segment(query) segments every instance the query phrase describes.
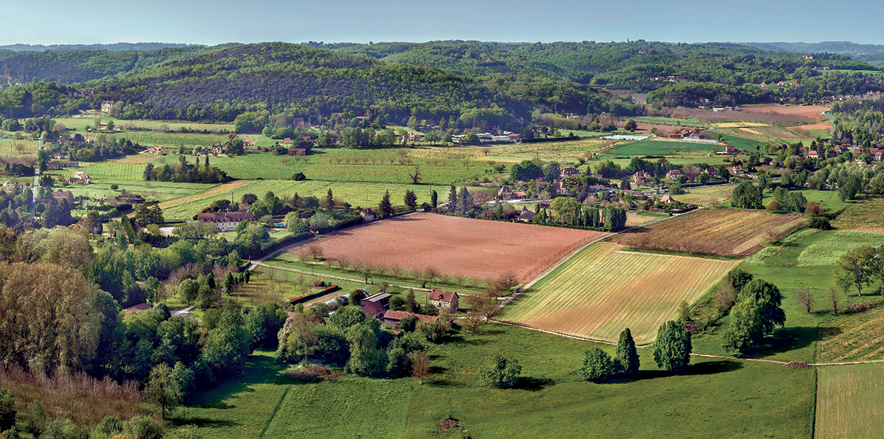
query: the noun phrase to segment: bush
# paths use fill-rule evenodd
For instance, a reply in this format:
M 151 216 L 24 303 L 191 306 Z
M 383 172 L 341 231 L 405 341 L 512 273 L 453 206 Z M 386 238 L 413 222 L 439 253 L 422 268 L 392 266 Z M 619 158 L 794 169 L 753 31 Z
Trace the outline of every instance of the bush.
M 583 379 L 595 382 L 603 381 L 610 377 L 613 371 L 613 367 L 611 357 L 604 351 L 597 347 L 593 347 L 585 352 L 579 371 Z
M 298 172 L 294 174 L 293 173 L 292 180 L 297 181 L 302 181 L 306 180 L 306 177 L 304 173 L 302 172 Z
M 781 204 L 776 201 L 772 201 L 767 205 L 766 210 L 769 212 L 773 212 L 780 211 L 781 209 Z
M 323 287 L 325 286 L 325 282 L 322 280 L 318 278 L 317 278 L 313 280 L 313 286 L 316 287 Z
M 514 386 L 518 379 L 518 376 L 521 372 L 521 367 L 518 360 L 514 359 L 511 354 L 504 352 L 500 352 L 489 357 L 486 364 L 480 372 L 480 378 L 482 386 L 500 388 L 508 388 Z
M 815 217 L 811 219 L 809 226 L 816 229 L 823 230 L 831 230 L 832 227 L 829 221 L 826 217 Z
M 862 312 L 867 310 L 871 308 L 871 305 L 866 303 L 852 303 L 848 308 L 848 312 L 855 313 Z

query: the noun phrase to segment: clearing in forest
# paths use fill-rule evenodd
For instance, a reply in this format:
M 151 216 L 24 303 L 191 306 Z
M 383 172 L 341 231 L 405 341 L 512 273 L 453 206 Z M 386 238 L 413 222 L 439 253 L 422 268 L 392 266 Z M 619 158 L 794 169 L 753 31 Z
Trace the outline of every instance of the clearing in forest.
M 884 403 L 884 365 L 875 364 L 838 367 L 820 367 L 818 373 L 818 384 L 815 435 L 817 439 L 838 438 L 867 438 L 880 437 L 884 427 L 884 419 L 881 415 L 881 408 Z
M 635 341 L 640 344 L 650 343 L 654 338 L 658 327 L 664 322 L 675 318 L 679 304 L 684 300 L 691 304 L 740 262 L 691 257 L 622 251 L 622 246 L 601 242 L 586 248 L 547 276 L 505 308 L 503 319 L 546 330 L 615 342 L 623 329 L 630 328 Z
M 762 211 L 735 209 L 705 209 L 639 229 L 631 233 L 620 235 L 615 239 L 618 243 L 638 248 L 742 257 L 750 255 L 760 249 L 762 241 L 774 241 L 784 236 L 805 222 L 805 218 L 798 214 L 768 214 Z
M 521 282 L 527 282 L 580 246 L 607 233 L 515 223 L 488 221 L 426 213 L 416 213 L 388 219 L 352 229 L 338 232 L 318 240 L 325 258 L 419 272 L 433 266 L 441 275 L 483 279 L 492 279 L 512 270 Z M 307 244 L 290 249 L 289 253 L 298 254 Z

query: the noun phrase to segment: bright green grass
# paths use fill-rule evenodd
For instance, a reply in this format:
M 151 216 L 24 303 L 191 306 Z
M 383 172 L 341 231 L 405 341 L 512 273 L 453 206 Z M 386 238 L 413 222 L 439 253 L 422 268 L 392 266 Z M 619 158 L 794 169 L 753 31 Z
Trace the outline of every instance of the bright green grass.
M 176 130 L 182 127 L 194 130 L 201 130 L 217 131 L 224 129 L 231 131 L 235 128 L 232 123 L 225 124 L 223 123 L 203 123 L 184 121 L 168 121 L 146 120 L 128 120 L 118 119 L 102 116 L 100 122 L 114 121 L 116 126 L 129 125 L 133 125 L 139 128 L 144 128 L 157 129 L 162 126 L 165 126 L 172 130 Z M 83 131 L 88 127 L 93 125 L 94 116 L 88 117 L 55 118 L 56 122 L 64 124 L 68 128 L 72 128 Z
M 691 118 L 676 118 L 661 116 L 641 116 L 633 118 L 636 122 L 642 123 L 653 124 L 670 125 L 695 127 L 705 127 L 707 124 L 699 120 Z
M 680 141 L 646 140 L 633 143 L 624 144 L 610 149 L 606 154 L 619 156 L 658 155 L 704 155 L 720 151 L 724 151 L 724 146 L 717 144 L 696 143 L 692 142 Z
M 55 188 L 73 192 L 73 196 L 87 196 L 91 198 L 106 198 L 112 196 L 117 196 L 126 191 L 143 196 L 148 200 L 166 201 L 202 192 L 217 185 L 211 184 L 187 183 L 157 182 L 136 182 L 132 180 L 108 180 L 88 185 L 81 185 L 75 184 L 65 187 Z M 117 192 L 111 189 L 112 184 L 118 184 Z
M 113 132 L 101 132 L 98 134 L 104 134 L 109 138 L 117 139 L 124 138 L 139 144 L 144 147 L 149 147 L 158 146 L 168 148 L 176 148 L 183 146 L 187 149 L 195 147 L 208 147 L 226 142 L 228 138 L 226 134 L 179 133 L 175 132 L 143 131 L 115 131 Z M 95 137 L 91 133 L 89 136 Z
M 800 265 L 809 266 L 834 266 L 841 256 L 853 249 L 862 246 L 866 246 L 877 247 L 884 244 L 884 235 L 872 233 L 843 231 L 829 232 L 825 240 L 821 240 L 807 248 L 799 257 L 799 261 Z
M 106 162 L 79 162 L 79 168 L 65 168 L 59 172 L 67 178 L 72 177 L 76 171 L 83 171 L 93 179 L 98 180 L 132 180 L 143 181 L 146 164 L 140 163 L 130 163 Z
M 449 190 L 449 186 L 441 186 L 371 183 L 355 183 L 312 181 L 255 180 L 229 191 L 163 209 L 165 218 L 171 221 L 188 220 L 216 200 L 224 199 L 239 202 L 244 194 L 250 193 L 263 197 L 266 192 L 271 191 L 278 197 L 286 196 L 290 197 L 297 193 L 301 196 L 311 196 L 324 197 L 327 193 L 328 189 L 332 189 L 335 198 L 349 203 L 354 207 L 358 206 L 375 208 L 384 195 L 385 191 L 390 190 L 392 205 L 404 205 L 403 199 L 406 190 L 413 190 L 417 196 L 419 204 L 430 201 L 430 192 L 435 189 L 439 195 L 440 202 L 446 199 Z
M 290 179 L 296 172 L 303 172 L 309 180 L 349 182 L 395 183 L 411 183 L 410 175 L 419 166 L 423 184 L 454 184 L 470 180 L 479 180 L 497 175 L 485 161 L 471 160 L 468 165 L 455 158 L 411 158 L 411 163 L 399 163 L 401 157 L 397 149 L 313 149 L 314 153 L 305 157 L 306 161 L 287 156 L 275 156 L 270 153 L 254 153 L 232 158 L 222 157 L 211 158 L 210 163 L 225 171 L 232 179 L 254 179 L 258 178 L 283 180 Z M 346 161 L 353 158 L 368 159 L 367 163 L 360 160 L 358 164 L 352 160 Z
M 491 324 L 476 336 L 459 333 L 430 353 L 434 373 L 423 387 L 413 378 L 382 380 L 353 377 L 307 385 L 293 383 L 277 375 L 281 367 L 272 363 L 266 353 L 252 358 L 250 372 L 237 382 L 211 392 L 186 409 L 190 416 L 173 419 L 173 430 L 187 422 L 201 426 L 205 437 L 403 438 L 461 437 L 457 435 L 435 433 L 436 424 L 451 415 L 475 438 L 552 437 L 665 437 L 677 431 L 679 437 L 715 438 L 722 437 L 774 437 L 807 438 L 811 437 L 814 383 L 814 369 L 793 369 L 771 364 L 693 358 L 692 365 L 684 374 L 674 375 L 657 371 L 649 351 L 640 350 L 642 374 L 635 381 L 600 384 L 584 382 L 574 371 L 583 352 L 593 344 L 523 329 Z M 506 348 L 522 364 L 522 378 L 515 389 L 495 390 L 479 387 L 478 370 L 489 354 Z M 613 346 L 600 347 L 613 354 Z
M 751 153 L 760 151 L 755 146 L 760 148 L 763 154 L 764 149 L 768 143 L 764 142 L 731 135 L 723 135 L 723 141 L 727 144 L 743 150 L 747 153 L 751 154 Z

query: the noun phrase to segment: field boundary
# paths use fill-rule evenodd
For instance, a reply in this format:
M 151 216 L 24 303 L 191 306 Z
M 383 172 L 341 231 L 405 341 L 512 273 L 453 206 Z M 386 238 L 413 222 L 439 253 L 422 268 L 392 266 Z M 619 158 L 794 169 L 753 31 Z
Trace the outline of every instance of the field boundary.
M 287 385 L 284 391 L 271 413 L 258 435 L 258 438 L 262 438 L 267 430 L 277 414 L 282 404 L 286 398 L 292 386 L 291 385 Z

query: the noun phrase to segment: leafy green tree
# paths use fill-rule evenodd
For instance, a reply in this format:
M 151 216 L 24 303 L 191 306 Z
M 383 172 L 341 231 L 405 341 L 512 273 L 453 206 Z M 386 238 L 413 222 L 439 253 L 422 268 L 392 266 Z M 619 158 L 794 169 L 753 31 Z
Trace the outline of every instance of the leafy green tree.
M 15 400 L 14 395 L 8 389 L 0 389 L 0 432 L 5 431 L 15 426 L 16 419 Z
M 579 371 L 583 379 L 595 382 L 604 381 L 612 375 L 614 368 L 611 358 L 606 352 L 597 347 L 593 347 L 585 352 L 580 366 Z
M 633 376 L 638 373 L 640 365 L 640 361 L 630 329 L 626 328 L 620 335 L 613 363 L 615 373 L 627 376 Z
M 257 306 L 246 315 L 245 322 L 248 331 L 251 335 L 253 345 L 262 347 L 276 349 L 278 341 L 277 335 L 282 328 L 288 316 L 279 304 L 275 302 L 265 302 Z
M 244 372 L 247 358 L 250 352 L 251 339 L 244 326 L 242 318 L 238 310 L 227 310 L 222 313 L 221 319 L 217 327 L 209 332 L 205 347 L 201 354 L 216 375 L 238 375 Z
M 691 336 L 690 332 L 685 329 L 684 326 L 674 321 L 668 321 L 659 328 L 653 350 L 655 362 L 660 369 L 671 371 L 675 371 L 687 367 L 690 361 L 690 354 L 692 349 Z
M 875 249 L 869 246 L 860 246 L 849 251 L 840 257 L 836 264 L 836 274 L 839 284 L 843 286 L 852 285 L 857 288 L 859 296 L 862 296 L 862 286 L 869 283 L 872 273 L 872 266 L 874 262 L 875 254 Z
M 763 196 L 763 191 L 759 188 L 750 182 L 742 182 L 733 189 L 731 202 L 734 207 L 749 209 L 761 209 L 764 207 L 762 202 Z
M 385 352 L 377 347 L 378 341 L 377 337 L 370 327 L 361 323 L 357 323 L 351 327 L 347 332 L 347 340 L 350 345 L 350 358 L 347 363 L 347 369 L 354 374 L 365 376 L 374 376 L 379 374 L 385 370 L 387 357 Z
M 744 286 L 740 291 L 738 295 L 738 303 L 742 301 L 752 301 L 757 305 L 763 333 L 767 335 L 771 334 L 775 326 L 784 326 L 786 317 L 784 312 L 781 307 L 782 298 L 781 294 L 776 286 L 770 283 L 760 279 L 755 279 Z
M 637 123 L 632 119 L 627 119 L 624 123 L 623 128 L 628 131 L 634 131 L 637 127 Z
M 740 302 L 731 309 L 730 314 L 730 324 L 722 337 L 721 347 L 730 352 L 745 353 L 763 338 L 763 331 L 758 304 L 751 300 L 745 300 Z
M 520 180 L 527 181 L 544 177 L 543 169 L 535 163 L 529 160 L 525 160 L 510 167 L 510 179 L 515 182 Z
M 518 361 L 509 352 L 500 352 L 491 355 L 479 372 L 481 384 L 486 387 L 503 388 L 509 388 L 514 386 L 518 380 L 518 376 L 521 372 L 521 366 Z
M 176 381 L 172 379 L 172 370 L 167 364 L 159 364 L 152 369 L 146 386 L 144 392 L 146 400 L 159 406 L 161 410 L 162 419 L 166 419 L 167 415 L 181 402 L 181 391 Z

